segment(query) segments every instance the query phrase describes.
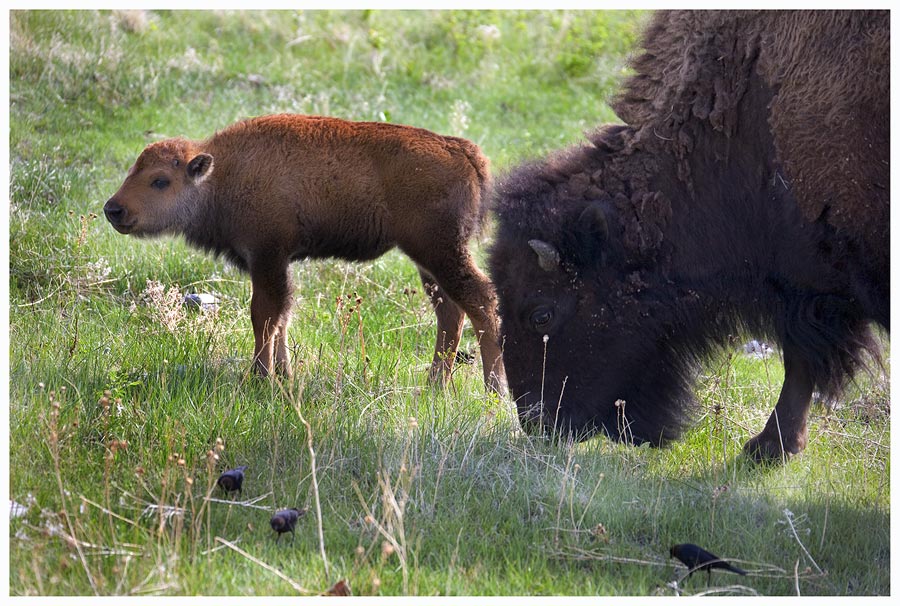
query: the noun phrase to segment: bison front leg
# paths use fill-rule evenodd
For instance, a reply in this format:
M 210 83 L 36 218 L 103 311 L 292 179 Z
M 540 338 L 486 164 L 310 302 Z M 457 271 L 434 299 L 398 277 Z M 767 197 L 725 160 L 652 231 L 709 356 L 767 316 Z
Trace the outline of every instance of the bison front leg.
M 431 302 L 437 318 L 437 337 L 433 359 L 429 374 L 429 380 L 436 383 L 446 384 L 450 377 L 462 331 L 465 317 L 463 312 L 440 287 L 435 279 L 420 269 L 420 275 L 424 289 Z
M 808 362 L 791 347 L 785 346 L 784 353 L 785 378 L 778 401 L 762 432 L 748 441 L 743 450 L 757 462 L 783 462 L 789 456 L 801 452 L 806 446 L 808 437 L 807 420 L 815 383 Z
M 251 305 L 251 321 L 253 326 L 255 341 L 254 359 L 255 367 L 260 376 L 269 376 L 276 368 L 287 377 L 291 376 L 286 340 L 286 333 L 289 322 L 292 287 L 287 262 L 278 263 L 265 261 L 251 267 L 252 292 Z

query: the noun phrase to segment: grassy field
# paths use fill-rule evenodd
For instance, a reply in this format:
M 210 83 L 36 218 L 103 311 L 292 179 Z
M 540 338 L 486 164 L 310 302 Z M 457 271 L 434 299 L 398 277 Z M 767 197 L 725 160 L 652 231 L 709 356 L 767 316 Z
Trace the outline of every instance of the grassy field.
M 345 578 L 356 595 L 615 594 L 884 595 L 890 593 L 890 402 L 887 371 L 863 375 L 841 401 L 814 410 L 809 448 L 781 468 L 755 469 L 739 455 L 743 442 L 763 427 L 782 382 L 780 358 L 752 359 L 735 347 L 708 363 L 699 377 L 697 423 L 682 441 L 666 449 L 632 448 L 599 439 L 576 445 L 547 442 L 521 433 L 511 403 L 484 392 L 479 363 L 458 365 L 448 390 L 430 389 L 425 380 L 433 346 L 434 319 L 412 264 L 395 251 L 371 263 L 313 262 L 295 265 L 297 292 L 290 341 L 297 372 L 290 385 L 251 376 L 250 281 L 233 269 L 172 239 L 141 241 L 117 235 L 100 212 L 143 146 L 166 135 L 201 138 L 242 117 L 285 111 L 404 123 L 473 139 L 491 157 L 496 172 L 580 140 L 585 129 L 616 118 L 604 102 L 616 88 L 644 15 L 630 12 L 13 12 L 10 16 L 10 239 L 9 490 L 16 505 L 9 532 L 9 580 L 11 595 L 108 594 L 304 595 L 320 593 Z M 686 569 L 667 557 L 672 543 L 695 542 L 749 570 L 748 576 L 698 574 L 682 581 Z M 212 488 L 218 473 L 234 465 L 249 465 L 242 496 L 233 503 Z M 267 520 L 276 508 L 309 507 L 295 533 L 276 542 Z M 180 298 L 192 292 L 214 294 L 220 302 L 215 310 L 185 309 Z M 490 233 L 476 246 L 482 265 Z M 462 349 L 475 349 L 469 333 Z

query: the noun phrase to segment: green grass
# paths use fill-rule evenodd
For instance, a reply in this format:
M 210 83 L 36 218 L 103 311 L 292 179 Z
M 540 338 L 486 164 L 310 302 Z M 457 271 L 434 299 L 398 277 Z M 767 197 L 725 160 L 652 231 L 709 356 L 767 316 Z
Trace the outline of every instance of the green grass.
M 29 509 L 10 523 L 10 592 L 14 595 L 111 594 L 288 594 L 323 591 L 345 577 L 356 595 L 583 594 L 672 595 L 684 569 L 667 558 L 671 543 L 694 541 L 750 570 L 748 577 L 697 575 L 677 586 L 682 593 L 889 595 L 890 398 L 885 377 L 865 375 L 832 410 L 814 411 L 809 449 L 781 468 L 755 469 L 739 455 L 742 443 L 762 427 L 780 388 L 782 369 L 777 357 L 762 361 L 726 353 L 710 362 L 699 377 L 697 423 L 684 439 L 666 449 L 632 448 L 599 439 L 576 445 L 550 443 L 521 433 L 511 403 L 484 392 L 478 363 L 458 366 L 449 390 L 426 387 L 435 323 L 412 264 L 395 251 L 371 263 L 315 262 L 295 265 L 298 290 L 290 341 L 298 373 L 290 386 L 260 380 L 250 375 L 249 279 L 176 240 L 139 241 L 118 235 L 96 216 L 144 145 L 162 136 L 203 137 L 239 118 L 278 111 L 323 113 L 359 120 L 390 120 L 472 138 L 491 157 L 496 172 L 580 140 L 585 129 L 615 118 L 605 102 L 615 90 L 644 15 L 628 12 L 142 12 L 15 12 L 10 16 L 10 497 Z M 204 500 L 222 468 L 248 464 L 243 499 L 261 508 Z M 275 541 L 267 521 L 275 507 L 309 506 L 293 540 Z M 213 292 L 222 302 L 215 313 L 185 310 L 177 302 L 187 292 Z M 363 301 L 353 313 L 336 298 L 356 293 Z

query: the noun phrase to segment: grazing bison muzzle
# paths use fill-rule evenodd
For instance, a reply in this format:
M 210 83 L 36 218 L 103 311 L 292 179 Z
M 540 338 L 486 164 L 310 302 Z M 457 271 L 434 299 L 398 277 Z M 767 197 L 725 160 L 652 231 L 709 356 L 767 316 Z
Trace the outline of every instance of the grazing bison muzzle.
M 600 432 L 624 441 L 663 444 L 680 435 L 693 399 L 691 389 L 697 362 L 743 330 L 780 342 L 786 375 L 777 404 L 765 428 L 744 447 L 757 460 L 779 460 L 806 447 L 807 417 L 813 391 L 835 394 L 868 354 L 878 356 L 868 324 L 889 325 L 889 21 L 888 12 L 677 12 L 656 14 L 646 30 L 630 76 L 612 106 L 626 124 L 602 126 L 589 136 L 590 142 L 512 171 L 498 187 L 498 233 L 490 255 L 490 268 L 498 293 L 507 377 L 524 429 L 571 432 L 582 438 Z
M 484 222 L 490 186 L 489 164 L 475 143 L 405 126 L 286 114 L 260 117 L 235 124 L 200 142 L 177 138 L 151 144 L 140 154 L 117 193 L 103 206 L 107 219 L 118 232 L 140 237 L 180 232 L 191 244 L 225 256 L 239 268 L 249 272 L 252 282 L 251 317 L 255 338 L 254 364 L 263 376 L 276 369 L 290 376 L 286 337 L 293 291 L 289 263 L 304 258 L 336 257 L 351 260 L 371 260 L 397 246 L 416 263 L 437 317 L 438 333 L 430 375 L 431 380 L 448 381 L 467 314 L 479 339 L 486 384 L 497 392 L 505 391 L 494 286 L 473 262 L 467 243 Z

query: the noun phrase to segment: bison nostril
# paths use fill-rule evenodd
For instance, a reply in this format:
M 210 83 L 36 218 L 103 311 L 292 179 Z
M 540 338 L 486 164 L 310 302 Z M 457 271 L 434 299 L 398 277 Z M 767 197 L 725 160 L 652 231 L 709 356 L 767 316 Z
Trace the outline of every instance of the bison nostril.
M 112 223 L 117 223 L 121 222 L 125 214 L 125 210 L 121 205 L 111 199 L 104 206 L 104 213 L 108 221 Z

